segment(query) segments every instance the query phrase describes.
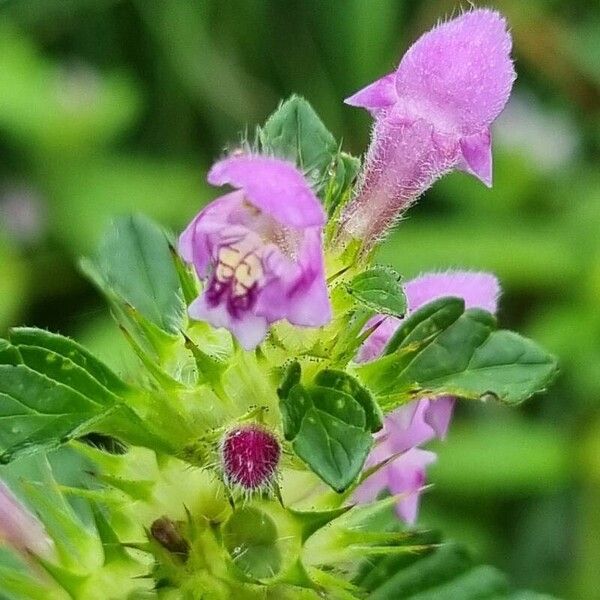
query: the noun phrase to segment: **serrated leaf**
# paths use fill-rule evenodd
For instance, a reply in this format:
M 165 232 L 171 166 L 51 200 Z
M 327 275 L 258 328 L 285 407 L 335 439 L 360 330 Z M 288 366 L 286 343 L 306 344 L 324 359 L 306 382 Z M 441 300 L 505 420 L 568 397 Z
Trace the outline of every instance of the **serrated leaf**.
M 336 491 L 341 492 L 345 490 L 359 474 L 370 451 L 372 444 L 372 435 L 361 428 L 351 425 L 315 408 L 310 408 L 302 421 L 300 429 L 293 442 L 293 446 L 297 455 L 308 464 L 315 473 Z
M 345 490 L 353 482 L 360 472 L 372 445 L 372 437 L 370 432 L 365 430 L 367 423 L 364 409 L 355 398 L 339 389 L 316 385 L 304 386 L 296 383 L 290 390 L 289 394 L 280 401 L 285 438 L 291 441 L 296 454 L 320 477 L 335 490 L 339 492 Z
M 87 398 L 103 406 L 110 406 L 119 401 L 118 397 L 96 381 L 88 372 L 64 356 L 43 348 L 22 345 L 18 348 L 24 364 L 33 370 L 80 393 Z
M 357 400 L 348 394 L 340 390 L 316 385 L 306 387 L 298 384 L 293 386 L 287 396 L 281 399 L 280 406 L 282 413 L 285 437 L 289 440 L 293 439 L 297 434 L 307 413 L 310 409 L 315 408 L 351 425 L 364 429 L 366 424 L 365 411 Z
M 22 363 L 22 360 L 17 349 L 9 342 L 3 339 L 0 339 L 0 364 L 16 365 Z
M 414 341 L 419 343 L 428 338 L 439 334 L 455 322 L 465 312 L 465 304 L 463 298 L 445 297 L 429 303 L 409 316 L 401 325 L 390 339 L 384 350 L 384 355 L 390 354 L 395 351 L 401 346 L 408 347 Z
M 51 380 L 23 365 L 0 365 L 0 416 L 2 423 L 0 430 L 0 460 L 4 462 L 12 459 L 17 452 L 31 446 L 52 447 L 84 426 L 86 422 L 94 422 L 107 408 L 64 385 Z
M 494 397 L 509 404 L 517 404 L 545 388 L 557 371 L 556 359 L 532 341 L 512 332 L 496 329 L 496 321 L 490 313 L 477 309 L 464 310 L 464 303 L 452 297 L 431 303 L 413 315 L 390 342 L 386 356 L 356 368 L 360 380 L 371 390 L 386 409 L 391 409 L 416 397 L 450 395 L 470 399 Z
M 129 391 L 129 387 L 114 373 L 105 365 L 82 346 L 71 339 L 48 331 L 35 328 L 22 327 L 10 329 L 10 340 L 15 347 L 23 346 L 43 348 L 70 361 L 82 369 L 102 386 L 116 395 Z
M 337 153 L 337 144 L 333 136 L 327 129 L 314 110 L 306 100 L 298 96 L 293 96 L 280 105 L 276 111 L 269 117 L 259 134 L 263 151 L 295 162 L 302 171 L 316 184 L 320 183 L 331 165 L 334 157 Z
M 325 197 L 325 205 L 327 212 L 330 216 L 336 213 L 345 203 L 349 198 L 351 194 L 351 186 L 360 171 L 361 163 L 360 159 L 344 152 L 339 152 L 335 160 L 334 173 L 329 182 Z
M 313 405 L 312 400 L 308 391 L 302 386 L 296 383 L 290 390 L 285 397 L 281 398 L 280 405 L 284 431 L 284 436 L 286 440 L 293 440 L 299 432 L 302 422 L 307 412 Z
M 58 352 L 40 346 L 3 344 L 5 357 L 18 357 L 21 361 L 0 365 L 0 462 L 8 462 L 23 454 L 28 454 L 55 448 L 74 438 L 94 431 L 106 433 L 123 441 L 166 451 L 172 450 L 161 438 L 149 431 L 146 425 L 130 407 L 124 404 L 124 397 L 118 396 L 102 384 L 101 380 L 120 393 L 133 391 L 100 362 L 71 340 L 44 331 L 32 329 L 11 330 L 11 337 L 17 342 L 39 343 L 56 349 Z
M 348 286 L 348 292 L 363 306 L 378 313 L 400 317 L 404 316 L 407 305 L 406 297 L 400 283 L 400 275 L 390 268 L 377 266 L 355 276 Z
M 383 414 L 379 406 L 372 397 L 371 393 L 352 376 L 342 371 L 330 369 L 319 371 L 314 380 L 317 385 L 329 388 L 334 388 L 352 397 L 360 404 L 364 411 L 366 419 L 366 426 L 372 432 L 379 431 L 383 426 Z
M 177 333 L 181 327 L 184 314 L 184 307 L 178 274 L 174 265 L 165 232 L 151 220 L 139 215 L 117 218 L 103 238 L 95 255 L 81 262 L 85 274 L 110 298 L 116 296 L 125 304 L 132 306 L 156 326 L 169 333 Z

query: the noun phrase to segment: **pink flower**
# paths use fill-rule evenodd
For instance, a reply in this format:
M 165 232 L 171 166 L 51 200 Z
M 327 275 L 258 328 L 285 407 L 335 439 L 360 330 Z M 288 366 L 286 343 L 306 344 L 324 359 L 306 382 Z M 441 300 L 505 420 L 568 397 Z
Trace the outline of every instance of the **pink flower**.
M 454 397 L 446 396 L 438 398 L 422 398 L 399 408 L 386 417 L 383 430 L 377 434 L 376 446 L 367 460 L 367 467 L 379 464 L 395 454 L 401 453 L 397 458 L 374 474 L 356 491 L 355 498 L 361 502 L 369 502 L 375 499 L 380 492 L 387 489 L 392 493 L 405 495 L 397 504 L 397 513 L 405 522 L 412 524 L 417 518 L 420 492 L 426 479 L 426 467 L 436 460 L 435 454 L 419 447 L 437 437 L 443 439 L 446 435 L 453 411 Z M 463 297 L 466 308 L 479 308 L 495 313 L 500 289 L 496 279 L 492 274 L 466 272 L 428 273 L 407 283 L 404 287 L 408 302 L 408 314 L 436 299 L 446 296 Z M 380 325 L 364 344 L 357 357 L 358 363 L 375 359 L 382 353 L 386 344 L 402 321 L 392 317 L 380 316 L 373 317 L 369 326 L 381 320 Z
M 322 240 L 322 231 L 326 216 L 320 203 L 300 172 L 288 161 L 254 155 L 236 155 L 216 163 L 208 174 L 208 181 L 214 185 L 230 184 L 236 190 L 216 199 L 198 214 L 180 237 L 179 249 L 184 260 L 193 264 L 199 277 L 205 281 L 205 290 L 189 307 L 190 316 L 230 330 L 246 350 L 254 348 L 265 337 L 269 324 L 285 318 L 294 325 L 309 327 L 323 326 L 331 319 L 331 311 L 324 274 Z
M 454 169 L 466 170 L 490 187 L 492 179 L 492 167 L 490 126 L 506 104 L 516 75 L 510 58 L 511 38 L 506 29 L 506 21 L 496 12 L 478 8 L 436 27 L 424 35 L 407 51 L 395 72 L 387 75 L 348 98 L 345 103 L 368 109 L 375 117 L 372 139 L 366 158 L 364 171 L 356 195 L 342 214 L 342 228 L 350 236 L 363 239 L 372 245 L 437 178 Z
M 16 498 L 4 483 L 0 482 L 0 544 L 4 542 L 21 552 L 29 551 L 46 557 L 52 551 L 52 543 L 41 524 Z

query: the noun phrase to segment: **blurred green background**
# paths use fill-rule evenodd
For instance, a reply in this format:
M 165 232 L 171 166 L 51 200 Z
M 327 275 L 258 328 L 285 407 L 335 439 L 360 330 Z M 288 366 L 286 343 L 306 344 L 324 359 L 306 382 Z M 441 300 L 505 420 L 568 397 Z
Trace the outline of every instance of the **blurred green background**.
M 306 97 L 349 151 L 362 154 L 369 138 L 369 116 L 342 104 L 342 98 L 391 69 L 414 37 L 459 8 L 455 2 L 406 0 L 4 0 L 0 5 L 0 330 L 27 322 L 77 337 L 121 370 L 128 368 L 128 357 L 97 294 L 75 269 L 77 255 L 89 251 L 111 215 L 141 210 L 177 230 L 213 195 L 203 179 L 211 161 L 269 114 L 281 98 L 296 92 Z M 514 35 L 518 78 L 512 100 L 495 127 L 494 189 L 490 191 L 461 173 L 449 176 L 427 193 L 381 250 L 380 258 L 410 277 L 423 270 L 461 266 L 494 271 L 504 283 L 500 322 L 534 337 L 560 356 L 563 372 L 551 391 L 517 411 L 491 406 L 460 406 L 448 440 L 439 445 L 439 463 L 430 470 L 435 487 L 424 498 L 421 522 L 469 543 L 480 557 L 509 571 L 518 584 L 576 600 L 600 599 L 600 221 L 600 5 L 595 0 L 508 0 L 488 3 L 507 14 Z

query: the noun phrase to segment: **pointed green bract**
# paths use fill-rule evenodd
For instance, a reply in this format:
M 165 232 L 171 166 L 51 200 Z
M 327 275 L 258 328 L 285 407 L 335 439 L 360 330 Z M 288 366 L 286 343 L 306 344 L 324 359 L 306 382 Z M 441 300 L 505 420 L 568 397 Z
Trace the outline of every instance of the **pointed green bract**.
M 279 106 L 259 131 L 258 136 L 263 153 L 283 158 L 295 163 L 312 183 L 323 200 L 328 214 L 332 215 L 341 203 L 348 199 L 351 184 L 357 176 L 360 165 L 359 159 L 340 151 L 338 144 L 309 103 L 303 98 L 294 95 Z

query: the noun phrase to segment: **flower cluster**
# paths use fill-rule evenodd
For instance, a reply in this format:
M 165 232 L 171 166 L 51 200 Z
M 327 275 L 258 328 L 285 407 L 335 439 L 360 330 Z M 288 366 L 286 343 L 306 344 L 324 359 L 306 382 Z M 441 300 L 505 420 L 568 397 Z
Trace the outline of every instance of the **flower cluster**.
M 511 41 L 503 17 L 490 10 L 473 10 L 424 34 L 408 51 L 396 70 L 348 98 L 346 103 L 368 109 L 375 118 L 372 140 L 357 192 L 342 213 L 340 228 L 342 235 L 360 239 L 367 250 L 437 178 L 455 168 L 469 172 L 489 186 L 492 179 L 490 125 L 505 106 L 515 75 L 510 55 Z M 217 199 L 197 215 L 180 238 L 180 252 L 206 284 L 203 293 L 189 308 L 190 316 L 230 330 L 245 349 L 252 349 L 263 340 L 271 323 L 284 319 L 297 326 L 316 327 L 328 324 L 331 316 L 323 263 L 322 234 L 325 218 L 320 202 L 293 163 L 265 156 L 239 153 L 216 163 L 207 177 L 212 185 L 230 184 L 236 190 Z M 398 514 L 410 523 L 416 519 L 419 492 L 425 480 L 425 468 L 436 456 L 420 447 L 435 437 L 445 437 L 454 402 L 451 397 L 418 400 L 391 413 L 368 461 L 372 466 L 396 454 L 402 454 L 357 490 L 356 498 L 366 503 L 384 489 L 409 495 L 398 503 Z M 495 313 L 499 284 L 491 274 L 457 273 L 427 275 L 405 284 L 410 313 L 433 299 L 449 295 L 464 298 L 467 307 L 478 307 Z M 377 326 L 356 357 L 360 363 L 377 357 L 401 321 L 392 317 L 374 316 L 367 327 Z
M 307 102 L 295 96 L 283 103 L 257 134 L 255 144 L 217 161 L 207 174 L 209 184 L 230 189 L 200 210 L 180 236 L 175 252 L 161 227 L 141 216 L 118 219 L 95 255 L 81 264 L 109 300 L 116 320 L 139 361 L 137 377 L 122 378 L 74 340 L 41 329 L 16 327 L 0 343 L 0 412 L 5 420 L 0 443 L 1 468 L 23 454 L 35 460 L 45 486 L 20 484 L 16 496 L 0 482 L 0 542 L 11 547 L 18 568 L 0 566 L 10 598 L 233 598 L 355 598 L 371 594 L 348 576 L 359 571 L 348 562 L 389 554 L 422 550 L 419 532 L 382 531 L 379 519 L 393 504 L 404 523 L 415 524 L 428 467 L 437 456 L 424 445 L 447 434 L 457 398 L 472 400 L 494 397 L 515 405 L 545 388 L 556 372 L 556 360 L 529 339 L 496 327 L 499 282 L 490 273 L 461 271 L 435 272 L 404 282 L 395 269 L 373 264 L 373 247 L 423 191 L 443 174 L 459 168 L 491 185 L 491 125 L 506 103 L 514 78 L 506 21 L 493 10 L 471 10 L 425 34 L 409 49 L 396 70 L 349 98 L 346 103 L 368 109 L 374 117 L 372 141 L 363 162 L 343 152 Z M 77 472 L 61 481 L 46 453 L 57 450 Z

